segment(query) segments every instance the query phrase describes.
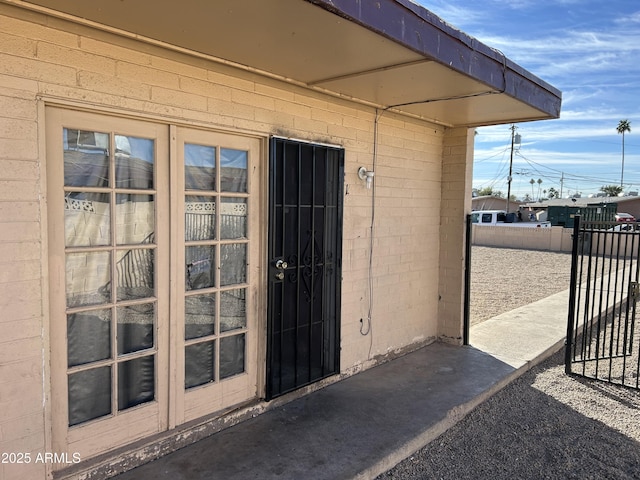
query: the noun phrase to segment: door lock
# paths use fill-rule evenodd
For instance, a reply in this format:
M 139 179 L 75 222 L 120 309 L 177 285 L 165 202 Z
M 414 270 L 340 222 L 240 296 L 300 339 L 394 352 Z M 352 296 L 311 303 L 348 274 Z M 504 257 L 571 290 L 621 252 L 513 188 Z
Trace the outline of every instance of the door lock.
M 275 274 L 275 278 L 278 280 L 283 280 L 285 276 L 284 272 L 281 271 Z
M 277 269 L 282 270 L 286 269 L 288 266 L 287 262 L 281 259 L 280 259 L 276 261 L 275 266 Z

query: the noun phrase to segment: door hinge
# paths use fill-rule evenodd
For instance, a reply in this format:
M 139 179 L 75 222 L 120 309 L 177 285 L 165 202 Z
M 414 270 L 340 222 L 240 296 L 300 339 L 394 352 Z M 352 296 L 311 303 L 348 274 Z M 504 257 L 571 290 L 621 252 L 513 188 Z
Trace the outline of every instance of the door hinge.
M 638 282 L 630 282 L 629 293 L 631 297 L 634 301 L 637 301 L 640 296 L 640 283 Z

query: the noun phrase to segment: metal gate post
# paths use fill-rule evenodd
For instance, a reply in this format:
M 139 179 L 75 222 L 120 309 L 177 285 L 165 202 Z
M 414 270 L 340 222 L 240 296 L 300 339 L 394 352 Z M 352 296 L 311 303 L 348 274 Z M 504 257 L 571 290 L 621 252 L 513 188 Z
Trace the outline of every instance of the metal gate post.
M 471 273 L 472 229 L 471 215 L 467 213 L 466 220 L 466 238 L 465 253 L 464 294 L 463 328 L 463 345 L 469 345 L 470 319 L 470 308 L 471 286 Z
M 570 287 L 568 313 L 566 341 L 565 352 L 565 373 L 571 374 L 571 360 L 573 343 L 576 295 L 577 285 L 577 275 L 578 257 L 581 216 L 577 214 L 574 218 L 574 222 L 572 238 L 572 254 L 570 278 Z

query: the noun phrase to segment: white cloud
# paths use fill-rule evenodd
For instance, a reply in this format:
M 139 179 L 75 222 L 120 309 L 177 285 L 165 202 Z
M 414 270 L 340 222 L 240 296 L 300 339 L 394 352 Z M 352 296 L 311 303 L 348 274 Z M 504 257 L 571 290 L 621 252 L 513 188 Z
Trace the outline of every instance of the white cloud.
M 523 65 L 548 65 L 550 62 L 556 64 L 555 68 L 561 68 L 561 65 L 570 63 L 569 68 L 579 67 L 583 70 L 594 67 L 599 67 L 619 63 L 624 63 L 636 69 L 640 67 L 627 56 L 631 53 L 640 52 L 640 31 L 632 33 L 620 33 L 612 32 L 604 33 L 585 31 L 574 31 L 568 30 L 557 34 L 537 38 L 506 36 L 491 34 L 484 36 L 481 41 L 504 52 L 508 57 Z
M 480 24 L 488 17 L 485 9 L 461 7 L 457 5 L 453 5 L 447 1 L 434 1 L 430 2 L 413 0 L 416 3 L 420 4 L 446 22 L 458 28 L 461 25 L 467 25 Z
M 518 132 L 522 137 L 520 153 L 526 160 L 516 155 L 514 165 L 517 170 L 543 179 L 547 187 L 559 181 L 560 175 L 565 174 L 565 187 L 596 192 L 601 185 L 620 182 L 621 136 L 614 130 L 621 119 L 631 120 L 632 133 L 626 136 L 625 184 L 635 184 L 640 189 L 640 151 L 640 10 L 630 2 L 614 0 L 607 4 L 594 0 L 486 0 L 479 9 L 477 2 L 468 1 L 420 0 L 429 10 L 487 45 L 503 52 L 508 58 L 562 91 L 563 99 L 560 119 L 518 124 Z M 511 134 L 510 124 L 479 128 L 475 141 L 474 184 L 486 182 L 506 192 L 506 177 L 508 170 Z M 513 186 L 532 193 L 522 173 L 515 175 Z
M 640 23 L 640 11 L 637 11 L 627 16 L 619 17 L 614 20 L 616 24 L 617 23 L 623 25 L 631 25 Z

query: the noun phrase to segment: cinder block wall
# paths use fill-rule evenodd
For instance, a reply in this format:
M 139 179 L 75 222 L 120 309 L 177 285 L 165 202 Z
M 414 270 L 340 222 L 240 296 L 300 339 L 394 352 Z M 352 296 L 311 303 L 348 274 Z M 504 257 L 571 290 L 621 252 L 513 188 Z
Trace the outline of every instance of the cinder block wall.
M 512 226 L 472 226 L 472 241 L 473 245 L 538 250 L 542 250 L 558 252 L 571 252 L 572 248 L 572 229 L 556 226 L 548 228 L 514 227 Z
M 379 142 L 375 173 L 375 188 L 367 191 L 353 174 L 360 164 L 373 169 L 372 151 L 362 152 L 355 163 L 347 163 L 347 194 L 345 198 L 344 261 L 342 340 L 343 369 L 360 361 L 391 353 L 408 345 L 433 340 L 437 334 L 437 314 L 438 266 L 441 159 L 443 128 L 385 114 L 380 117 L 378 134 Z M 375 218 L 372 230 L 371 225 L 372 211 Z M 371 251 L 373 255 L 370 270 L 369 263 Z M 374 238 L 371 250 L 371 234 Z
M 375 119 L 378 114 L 374 109 L 198 58 L 144 44 L 3 4 L 0 8 L 0 249 L 0 452 L 30 452 L 32 456 L 48 450 L 49 383 L 48 286 L 51 279 L 47 270 L 47 231 L 46 153 L 44 147 L 44 110 L 47 103 L 80 105 L 95 111 L 110 110 L 156 121 L 186 122 L 203 127 L 263 135 L 275 134 L 340 145 L 346 149 L 343 246 L 342 371 L 351 371 L 367 365 L 374 357 L 431 341 L 438 336 L 456 337 L 460 320 L 459 263 L 464 200 L 456 198 L 464 193 L 469 143 L 465 129 L 449 131 L 443 127 L 387 112 L 379 115 L 375 189 L 367 190 L 356 174 L 359 166 L 373 167 Z M 0 479 L 45 478 L 45 464 L 0 465 Z
M 40 149 L 38 131 L 38 108 L 36 99 L 39 89 L 38 81 L 44 74 L 38 70 L 35 58 L 37 41 L 25 31 L 15 34 L 23 24 L 0 16 L 0 145 L 0 443 L 0 452 L 24 456 L 46 451 L 44 409 L 46 390 L 43 353 L 48 346 L 43 336 L 44 321 L 43 302 L 44 265 L 42 235 L 42 184 L 40 176 Z M 19 463 L 17 456 L 0 465 L 0 479 L 45 478 L 45 464 Z
M 446 130 L 443 148 L 442 194 L 440 240 L 439 256 L 440 260 L 439 274 L 440 282 L 439 288 L 438 337 L 441 341 L 458 345 L 462 344 L 462 323 L 464 304 L 464 276 L 466 233 L 466 213 L 470 213 L 472 176 L 474 129 L 457 128 Z

